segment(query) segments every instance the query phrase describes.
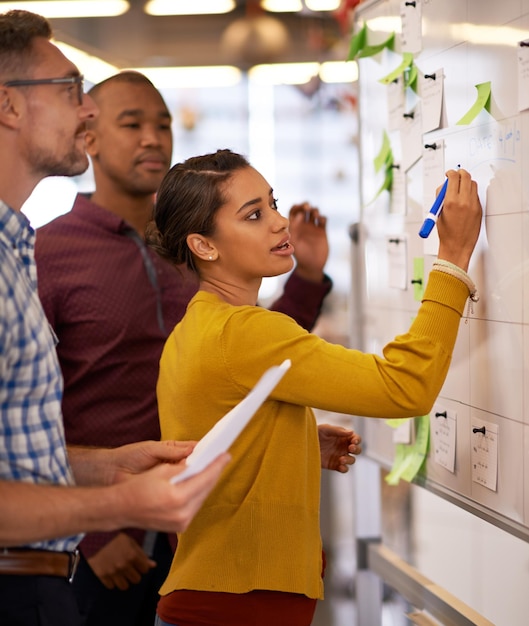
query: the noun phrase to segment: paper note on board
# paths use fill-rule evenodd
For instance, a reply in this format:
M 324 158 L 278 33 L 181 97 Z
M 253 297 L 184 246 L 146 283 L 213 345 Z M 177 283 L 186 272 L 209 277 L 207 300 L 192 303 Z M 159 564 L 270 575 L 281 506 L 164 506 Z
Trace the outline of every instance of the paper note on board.
M 472 474 L 472 481 L 481 485 L 493 491 L 497 491 L 498 461 L 498 425 L 486 422 L 475 417 L 472 417 L 471 424 L 471 452 Z
M 419 53 L 422 49 L 422 6 L 420 0 L 413 2 L 402 0 L 400 9 L 401 17 L 401 49 L 406 52 Z
M 422 135 L 422 111 L 420 102 L 418 102 L 414 109 L 410 112 L 404 115 L 403 122 L 400 129 L 402 152 L 402 162 L 403 170 L 407 171 L 421 158 L 423 146 Z
M 187 458 L 185 470 L 170 479 L 172 483 L 177 483 L 201 471 L 221 453 L 227 451 L 246 425 L 279 382 L 292 363 L 286 359 L 281 365 L 269 368 L 263 375 L 248 395 L 213 426 L 209 432 L 198 442 L 193 451 Z
M 457 414 L 444 408 L 437 406 L 434 411 L 430 414 L 432 447 L 434 454 L 434 462 L 453 473 L 455 472 L 456 433 L 457 427 Z
M 439 139 L 426 143 L 423 145 L 423 199 L 424 216 L 425 218 L 436 197 L 438 188 L 442 185 L 445 179 L 445 149 L 444 140 Z M 423 251 L 425 255 L 431 255 L 435 256 L 438 254 L 439 240 L 437 230 L 435 227 L 428 238 L 423 239 Z
M 444 91 L 444 74 L 442 69 L 439 69 L 430 74 L 420 74 L 419 79 L 419 93 L 421 97 L 422 105 L 422 121 L 423 125 L 422 132 L 425 133 L 438 129 L 441 125 L 442 119 L 442 111 Z
M 388 286 L 404 290 L 407 290 L 407 243 L 406 234 L 387 236 L 387 251 L 388 273 Z
M 529 40 L 519 42 L 518 53 L 518 110 L 521 111 L 529 109 Z

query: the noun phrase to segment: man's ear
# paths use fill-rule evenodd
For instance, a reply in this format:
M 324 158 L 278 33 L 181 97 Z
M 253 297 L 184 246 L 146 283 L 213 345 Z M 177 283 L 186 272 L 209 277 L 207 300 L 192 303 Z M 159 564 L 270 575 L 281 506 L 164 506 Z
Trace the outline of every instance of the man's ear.
M 21 115 L 21 104 L 22 102 L 21 97 L 17 97 L 15 90 L 11 90 L 6 87 L 0 86 L 0 123 L 3 125 L 13 129 L 18 127 Z
M 97 139 L 96 134 L 92 129 L 87 129 L 85 136 L 85 147 L 86 151 L 89 156 L 93 157 L 97 156 Z
M 187 244 L 192 253 L 199 259 L 206 261 L 213 261 L 217 259 L 219 255 L 217 250 L 205 236 L 198 234 L 190 234 L 186 239 Z

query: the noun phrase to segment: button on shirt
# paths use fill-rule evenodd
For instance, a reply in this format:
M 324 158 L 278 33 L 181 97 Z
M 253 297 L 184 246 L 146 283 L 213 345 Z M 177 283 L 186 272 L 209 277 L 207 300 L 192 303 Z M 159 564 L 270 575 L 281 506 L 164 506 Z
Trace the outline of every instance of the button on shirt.
M 61 411 L 62 377 L 55 349 L 55 340 L 37 295 L 36 272 L 34 257 L 35 234 L 26 217 L 0 201 L 0 479 L 38 484 L 54 484 L 67 485 L 75 483 L 67 457 Z M 71 551 L 77 546 L 80 536 L 33 543 L 34 548 Z

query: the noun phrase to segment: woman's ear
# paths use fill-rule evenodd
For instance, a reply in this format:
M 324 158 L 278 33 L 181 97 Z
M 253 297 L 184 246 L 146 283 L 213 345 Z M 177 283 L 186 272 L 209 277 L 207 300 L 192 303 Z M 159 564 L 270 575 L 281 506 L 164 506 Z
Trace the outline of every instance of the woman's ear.
M 199 234 L 190 234 L 186 239 L 187 244 L 191 252 L 199 259 L 206 261 L 215 261 L 218 257 L 218 253 L 215 247 L 209 242 L 207 238 Z

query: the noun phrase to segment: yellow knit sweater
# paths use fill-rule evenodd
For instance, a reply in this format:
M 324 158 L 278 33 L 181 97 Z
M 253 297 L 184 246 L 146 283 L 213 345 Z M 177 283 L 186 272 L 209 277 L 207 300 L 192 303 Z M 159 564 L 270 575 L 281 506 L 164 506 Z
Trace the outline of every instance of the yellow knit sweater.
M 168 338 L 161 359 L 158 386 L 159 414 L 163 439 L 198 440 L 252 388 L 265 370 L 289 358 L 293 365 L 231 448 L 232 461 L 187 530 L 180 535 L 176 555 L 161 595 L 180 589 L 242 593 L 255 589 L 277 590 L 304 594 L 312 598 L 323 598 L 319 521 L 320 460 L 317 427 L 311 407 L 343 413 L 379 417 L 406 417 L 426 414 L 430 410 L 445 379 L 468 291 L 464 283 L 449 275 L 432 270 L 422 305 L 408 332 L 386 346 L 381 357 L 330 344 L 300 328 L 290 317 L 255 306 L 232 306 L 201 290 L 189 304 L 186 315 Z

